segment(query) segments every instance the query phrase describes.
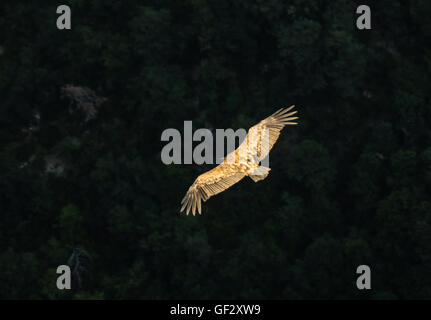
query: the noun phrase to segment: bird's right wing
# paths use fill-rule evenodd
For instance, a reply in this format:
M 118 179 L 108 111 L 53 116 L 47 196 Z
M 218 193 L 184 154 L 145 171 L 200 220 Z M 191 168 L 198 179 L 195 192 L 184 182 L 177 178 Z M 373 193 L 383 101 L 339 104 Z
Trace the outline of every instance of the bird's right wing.
M 245 176 L 245 172 L 240 171 L 240 165 L 236 164 L 229 164 L 224 162 L 216 167 L 200 175 L 191 186 L 187 192 L 181 203 L 182 205 L 181 211 L 182 213 L 185 209 L 187 216 L 191 209 L 194 216 L 197 209 L 200 215 L 201 213 L 201 200 L 205 201 L 211 197 L 227 189 L 239 181 Z

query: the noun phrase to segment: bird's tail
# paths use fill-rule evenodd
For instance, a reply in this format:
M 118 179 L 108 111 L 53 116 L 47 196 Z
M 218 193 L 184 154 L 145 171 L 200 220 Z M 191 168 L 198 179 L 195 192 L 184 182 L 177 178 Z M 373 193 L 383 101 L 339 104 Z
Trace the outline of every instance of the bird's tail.
M 267 167 L 261 166 L 251 170 L 249 177 L 255 182 L 257 182 L 264 179 L 268 176 L 269 172 L 271 169 Z

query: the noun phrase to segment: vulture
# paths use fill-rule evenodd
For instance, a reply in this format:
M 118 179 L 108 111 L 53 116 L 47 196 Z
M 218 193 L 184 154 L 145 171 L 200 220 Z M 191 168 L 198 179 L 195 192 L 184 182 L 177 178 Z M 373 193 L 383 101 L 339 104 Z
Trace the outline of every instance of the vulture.
M 181 202 L 182 206 L 180 212 L 185 210 L 186 216 L 191 211 L 194 216 L 197 212 L 201 215 L 201 201 L 206 201 L 211 197 L 227 189 L 238 182 L 246 176 L 248 176 L 255 182 L 265 179 L 268 175 L 271 169 L 269 167 L 261 166 L 260 162 L 267 156 L 279 137 L 281 131 L 285 125 L 296 125 L 297 123 L 292 121 L 298 119 L 298 117 L 291 117 L 298 111 L 291 111 L 295 106 L 293 105 L 288 108 L 282 108 L 249 129 L 245 138 L 238 148 L 226 156 L 223 162 L 216 167 L 198 176 L 194 182 L 190 187 Z

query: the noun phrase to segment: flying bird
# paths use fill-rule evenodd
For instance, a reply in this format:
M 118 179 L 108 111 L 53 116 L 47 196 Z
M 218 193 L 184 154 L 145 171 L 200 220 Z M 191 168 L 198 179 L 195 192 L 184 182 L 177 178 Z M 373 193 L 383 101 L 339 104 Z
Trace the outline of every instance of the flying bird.
M 277 140 L 281 131 L 285 125 L 295 125 L 298 123 L 292 121 L 299 117 L 292 117 L 297 111 L 288 112 L 296 106 L 293 105 L 286 109 L 282 108 L 270 116 L 261 121 L 256 125 L 250 128 L 244 140 L 237 149 L 232 152 L 225 157 L 223 162 L 216 167 L 200 175 L 189 188 L 185 196 L 182 200 L 181 212 L 185 211 L 187 216 L 191 210 L 194 216 L 197 210 L 201 215 L 201 201 L 206 201 L 211 197 L 227 189 L 239 181 L 247 175 L 255 182 L 265 179 L 269 174 L 270 168 L 258 165 L 267 156 Z

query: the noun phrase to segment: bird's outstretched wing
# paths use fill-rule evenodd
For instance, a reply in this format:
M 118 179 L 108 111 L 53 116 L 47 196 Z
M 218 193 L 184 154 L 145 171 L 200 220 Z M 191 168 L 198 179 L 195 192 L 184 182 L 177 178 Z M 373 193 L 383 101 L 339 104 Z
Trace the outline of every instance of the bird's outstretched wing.
M 185 209 L 187 216 L 191 209 L 194 216 L 197 209 L 200 215 L 201 213 L 201 200 L 205 201 L 211 197 L 227 189 L 242 179 L 246 175 L 240 164 L 229 164 L 224 162 L 212 169 L 200 175 L 191 186 L 187 192 L 181 203 L 182 205 L 181 211 L 182 213 Z
M 280 135 L 280 131 L 284 128 L 285 125 L 296 125 L 297 123 L 292 121 L 297 119 L 299 117 L 291 117 L 298 112 L 296 111 L 288 112 L 296 106 L 293 105 L 286 109 L 281 109 L 270 116 L 261 121 L 256 125 L 250 128 L 245 139 L 238 148 L 238 154 L 247 154 L 247 156 L 249 161 L 260 162 L 266 157 L 274 145 Z
M 297 111 L 288 112 L 295 107 L 292 106 L 286 109 L 281 109 L 249 129 L 246 138 L 237 149 L 226 156 L 223 163 L 211 170 L 206 172 L 198 177 L 187 192 L 181 203 L 182 205 L 181 212 L 185 211 L 188 216 L 190 209 L 195 216 L 196 210 L 201 214 L 201 200 L 206 201 L 212 196 L 220 193 L 239 181 L 247 175 L 247 167 L 242 161 L 258 163 L 264 159 L 268 154 L 277 140 L 281 131 L 285 125 L 298 124 L 292 121 L 298 118 L 293 116 Z

